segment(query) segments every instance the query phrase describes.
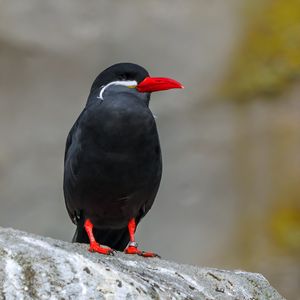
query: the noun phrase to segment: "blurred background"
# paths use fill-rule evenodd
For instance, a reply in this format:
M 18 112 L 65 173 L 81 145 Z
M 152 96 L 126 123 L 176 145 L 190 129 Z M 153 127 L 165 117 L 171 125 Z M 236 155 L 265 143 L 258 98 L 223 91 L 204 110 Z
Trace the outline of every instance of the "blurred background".
M 290 299 L 300 299 L 300 70 L 300 0 L 170 0 L 132 1 L 26 0 L 18 1 L 0 0 L 0 7 L 0 226 L 14 228 L 69 241 L 75 229 L 65 210 L 62 190 L 63 160 L 65 141 L 69 130 L 84 106 L 92 81 L 101 70 L 117 62 L 134 62 L 142 65 L 154 76 L 169 76 L 182 82 L 186 88 L 182 91 L 172 91 L 152 95 L 151 109 L 157 117 L 164 162 L 164 172 L 161 187 L 154 206 L 139 226 L 138 236 L 142 249 L 155 251 L 167 259 L 204 266 L 261 272 L 281 294 Z

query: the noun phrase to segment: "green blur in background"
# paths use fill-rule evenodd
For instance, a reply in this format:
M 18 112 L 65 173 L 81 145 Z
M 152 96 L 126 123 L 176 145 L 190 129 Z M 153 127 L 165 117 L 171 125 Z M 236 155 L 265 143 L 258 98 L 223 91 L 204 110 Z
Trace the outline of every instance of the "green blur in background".
M 299 101 L 300 88 L 299 84 L 300 74 L 300 0 L 265 0 L 246 3 L 244 12 L 245 22 L 243 35 L 234 51 L 228 71 L 221 84 L 220 93 L 228 100 L 234 100 L 236 104 L 238 124 L 236 143 L 236 168 L 237 180 L 243 213 L 240 220 L 240 225 L 235 235 L 232 257 L 233 261 L 241 261 L 252 269 L 258 266 L 270 273 L 288 299 L 298 299 L 299 295 L 300 245 L 300 161 L 299 157 L 300 143 L 300 108 Z M 296 284 L 293 289 L 294 279 Z
M 130 61 L 143 65 L 154 76 L 169 76 L 183 83 L 186 90 L 153 95 L 150 107 L 156 116 L 163 154 L 164 170 L 162 183 L 155 204 L 138 228 L 138 237 L 141 248 L 159 253 L 165 258 L 187 263 L 221 268 L 242 269 L 262 273 L 286 299 L 298 299 L 300 292 L 300 86 L 300 0 L 234 0 L 148 1 L 126 0 L 122 1 L 92 0 L 88 2 L 66 0 L 41 1 L 37 0 L 11 1 L 0 1 L 0 190 L 0 226 L 10 227 L 70 241 L 74 228 L 65 210 L 62 189 L 64 143 L 68 132 L 85 103 L 93 79 L 104 68 L 117 62 Z

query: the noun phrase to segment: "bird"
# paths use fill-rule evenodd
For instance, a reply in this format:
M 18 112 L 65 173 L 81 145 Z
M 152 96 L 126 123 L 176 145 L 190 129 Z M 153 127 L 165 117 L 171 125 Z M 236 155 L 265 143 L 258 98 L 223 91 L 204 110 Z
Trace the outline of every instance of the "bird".
M 151 208 L 159 188 L 162 174 L 162 158 L 159 138 L 155 118 L 149 107 L 150 97 L 152 92 L 183 88 L 182 84 L 173 79 L 164 77 L 151 77 L 146 69 L 135 63 L 117 63 L 107 68 L 98 75 L 92 84 L 85 106 L 67 136 L 64 159 L 64 165 L 63 188 L 66 208 L 72 221 L 77 227 L 72 241 L 89 244 L 89 251 L 107 255 L 114 255 L 115 251 L 123 251 L 127 254 L 135 254 L 146 257 L 157 257 L 155 253 L 140 250 L 135 238 L 135 232 L 138 224 Z

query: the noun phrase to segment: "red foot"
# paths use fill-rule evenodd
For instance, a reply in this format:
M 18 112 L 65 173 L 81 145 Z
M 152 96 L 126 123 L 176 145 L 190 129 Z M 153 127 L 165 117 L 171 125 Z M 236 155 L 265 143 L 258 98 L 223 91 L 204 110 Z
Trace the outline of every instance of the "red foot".
M 156 257 L 160 258 L 160 256 L 152 252 L 147 252 L 139 250 L 137 247 L 133 246 L 129 246 L 124 250 L 125 254 L 134 254 L 139 255 L 145 257 Z
M 91 242 L 90 245 L 89 251 L 92 252 L 96 252 L 101 254 L 110 255 L 114 255 L 113 250 L 110 248 L 106 248 L 102 247 L 96 242 Z

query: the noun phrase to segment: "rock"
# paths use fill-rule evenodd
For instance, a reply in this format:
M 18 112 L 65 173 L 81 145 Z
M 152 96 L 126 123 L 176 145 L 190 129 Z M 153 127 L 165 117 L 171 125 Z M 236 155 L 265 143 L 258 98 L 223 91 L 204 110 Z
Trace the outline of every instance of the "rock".
M 0 228 L 0 299 L 126 299 L 262 299 L 283 299 L 262 275 L 235 270 L 231 271 L 183 265 L 156 258 L 152 259 L 126 255 L 118 252 L 113 256 L 105 256 L 87 252 L 87 245 L 75 244 L 34 235 L 16 230 Z

